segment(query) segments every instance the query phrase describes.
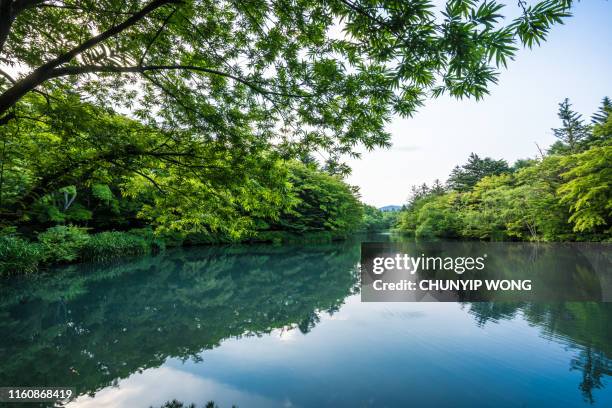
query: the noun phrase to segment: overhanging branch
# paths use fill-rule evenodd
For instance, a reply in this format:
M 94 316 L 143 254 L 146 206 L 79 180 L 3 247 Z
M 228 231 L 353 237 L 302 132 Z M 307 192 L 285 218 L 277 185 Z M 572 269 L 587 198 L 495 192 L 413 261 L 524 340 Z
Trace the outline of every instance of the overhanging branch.
M 121 23 L 112 27 L 96 36 L 92 37 L 69 51 L 46 63 L 37 68 L 28 75 L 16 82 L 15 84 L 0 95 L 0 115 L 4 113 L 14 105 L 21 97 L 49 79 L 53 77 L 52 72 L 62 65 L 71 61 L 78 55 L 96 46 L 106 40 L 120 33 L 126 29 L 136 24 L 152 12 L 165 5 L 181 3 L 181 0 L 153 0 L 139 11 L 135 13 Z M 0 0 L 0 6 L 7 0 Z
M 72 75 L 76 75 L 90 73 L 144 73 L 150 71 L 159 71 L 180 70 L 193 71 L 222 76 L 239 82 L 262 94 L 274 95 L 292 97 L 309 97 L 309 94 L 299 94 L 287 93 L 266 89 L 253 82 L 230 73 L 214 69 L 192 65 L 152 65 L 124 67 L 118 66 L 110 66 L 89 65 L 85 66 L 76 66 L 57 68 L 52 71 L 50 76 L 51 78 Z

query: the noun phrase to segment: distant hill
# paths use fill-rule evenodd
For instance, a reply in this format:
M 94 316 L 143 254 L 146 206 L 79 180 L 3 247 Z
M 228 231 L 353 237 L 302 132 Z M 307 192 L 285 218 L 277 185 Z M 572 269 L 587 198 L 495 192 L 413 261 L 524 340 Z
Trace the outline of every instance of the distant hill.
M 401 210 L 401 206 L 395 205 L 388 205 L 386 206 L 380 207 L 379 209 L 384 212 L 392 212 L 399 211 Z

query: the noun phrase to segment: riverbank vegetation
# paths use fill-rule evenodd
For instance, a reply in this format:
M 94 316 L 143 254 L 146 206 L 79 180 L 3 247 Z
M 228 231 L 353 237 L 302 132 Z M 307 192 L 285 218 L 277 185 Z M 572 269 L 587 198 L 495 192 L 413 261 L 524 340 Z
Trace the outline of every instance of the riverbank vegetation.
M 105 261 L 122 256 L 142 254 L 163 250 L 167 246 L 248 242 L 325 242 L 344 237 L 362 227 L 363 206 L 359 200 L 357 189 L 346 184 L 339 175 L 332 174 L 312 160 L 283 161 L 275 159 L 265 177 L 276 177 L 268 182 L 268 189 L 255 186 L 261 196 L 255 194 L 240 202 L 240 194 L 249 195 L 249 185 L 243 186 L 244 192 L 230 193 L 219 188 L 209 192 L 221 197 L 214 198 L 217 208 L 211 209 L 197 191 L 180 193 L 191 194 L 185 205 L 194 207 L 182 209 L 176 197 L 169 199 L 166 191 L 174 192 L 178 181 L 188 188 L 206 188 L 196 177 L 185 173 L 178 180 L 167 172 L 149 170 L 150 184 L 139 178 L 141 171 L 131 175 L 122 170 L 123 166 L 105 166 L 102 161 L 94 171 L 76 175 L 58 172 L 56 176 L 64 187 L 35 199 L 18 222 L 6 224 L 0 232 L 0 275 L 12 273 L 30 273 L 42 266 L 80 261 Z M 38 188 L 33 185 L 43 178 L 57 162 L 42 155 L 29 155 L 14 148 L 2 176 L 5 208 L 15 208 L 22 204 L 25 192 Z M 68 152 L 70 145 L 52 146 L 64 142 L 49 135 L 28 133 L 28 140 L 10 140 L 13 146 L 27 146 L 29 142 L 40 145 L 51 144 L 42 148 L 47 151 Z M 150 158 L 148 165 L 167 170 L 162 156 L 157 162 Z M 67 155 L 64 160 L 72 162 Z
M 361 223 L 361 230 L 368 232 L 375 232 L 386 231 L 393 227 L 397 223 L 399 212 L 397 211 L 383 211 L 371 205 L 364 205 L 363 212 L 363 217 Z
M 548 150 L 536 159 L 519 160 L 511 166 L 504 160 L 484 159 L 475 154 L 470 155 L 467 163 L 454 169 L 445 184 L 438 182 L 413 188 L 411 198 L 400 215 L 397 230 L 421 237 L 469 238 L 491 240 L 558 241 L 610 241 L 612 237 L 612 108 L 609 98 L 604 98 L 600 109 L 592 117 L 592 121 L 589 125 L 579 114 L 573 111 L 567 99 L 559 104 L 560 127 L 552 130 L 558 139 Z

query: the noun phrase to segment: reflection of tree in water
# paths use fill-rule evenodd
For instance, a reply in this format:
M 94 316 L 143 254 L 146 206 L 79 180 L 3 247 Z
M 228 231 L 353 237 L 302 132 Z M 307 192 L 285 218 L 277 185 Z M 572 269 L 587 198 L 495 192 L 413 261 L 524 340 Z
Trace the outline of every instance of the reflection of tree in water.
M 469 306 L 469 313 L 474 316 L 477 324 L 480 327 L 484 326 L 487 322 L 491 321 L 496 322 L 500 320 L 509 320 L 515 317 L 519 308 L 516 303 L 485 302 L 476 302 L 474 303 L 467 303 Z
M 266 334 L 277 328 L 292 328 L 307 333 L 318 323 L 320 313 L 332 313 L 340 308 L 345 298 L 357 290 L 357 271 L 354 266 L 359 262 L 359 245 L 346 243 L 303 248 L 262 246 L 199 249 L 175 252 L 116 265 L 72 266 L 37 279 L 26 280 L 12 287 L 4 287 L 0 303 L 0 358 L 3 362 L 0 384 L 17 383 L 24 386 L 63 384 L 75 387 L 78 393 L 95 392 L 137 371 L 161 365 L 166 358 L 199 359 L 202 350 L 215 348 L 226 338 Z
M 309 314 L 306 318 L 299 322 L 297 326 L 302 334 L 306 334 L 310 332 L 316 325 L 320 320 L 319 314 L 314 311 L 310 313 Z
M 578 370 L 582 372 L 582 381 L 579 386 L 585 400 L 591 404 L 595 402 L 593 395 L 593 390 L 603 388 L 602 377 L 608 375 L 612 375 L 612 365 L 609 360 L 604 356 L 602 352 L 593 349 L 589 346 L 580 351 L 579 355 L 571 361 L 571 370 Z
M 593 391 L 604 387 L 602 379 L 606 376 L 612 375 L 612 334 L 609 323 L 612 319 L 612 304 L 608 303 L 587 302 L 545 303 L 508 303 L 476 302 L 465 304 L 469 306 L 469 313 L 473 315 L 478 325 L 483 326 L 488 322 L 494 322 L 513 319 L 520 313 L 531 324 L 540 328 L 543 336 L 548 339 L 568 343 L 574 348 L 578 348 L 577 355 L 570 361 L 570 369 L 582 371 L 582 380 L 578 386 L 586 401 L 592 404 L 595 402 Z

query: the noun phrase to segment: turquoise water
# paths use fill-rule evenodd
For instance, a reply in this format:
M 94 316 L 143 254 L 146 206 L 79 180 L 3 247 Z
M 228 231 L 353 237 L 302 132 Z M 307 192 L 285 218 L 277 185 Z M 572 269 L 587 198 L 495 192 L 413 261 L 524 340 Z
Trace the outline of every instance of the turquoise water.
M 358 287 L 360 243 L 356 240 L 328 245 L 279 247 L 265 245 L 184 249 L 109 265 L 78 265 L 58 269 L 42 277 L 7 281 L 0 285 L 0 386 L 71 386 L 79 395 L 68 407 L 156 407 L 171 399 L 202 405 L 212 399 L 221 407 L 441 407 L 542 407 L 612 406 L 612 323 L 612 303 L 361 303 Z

